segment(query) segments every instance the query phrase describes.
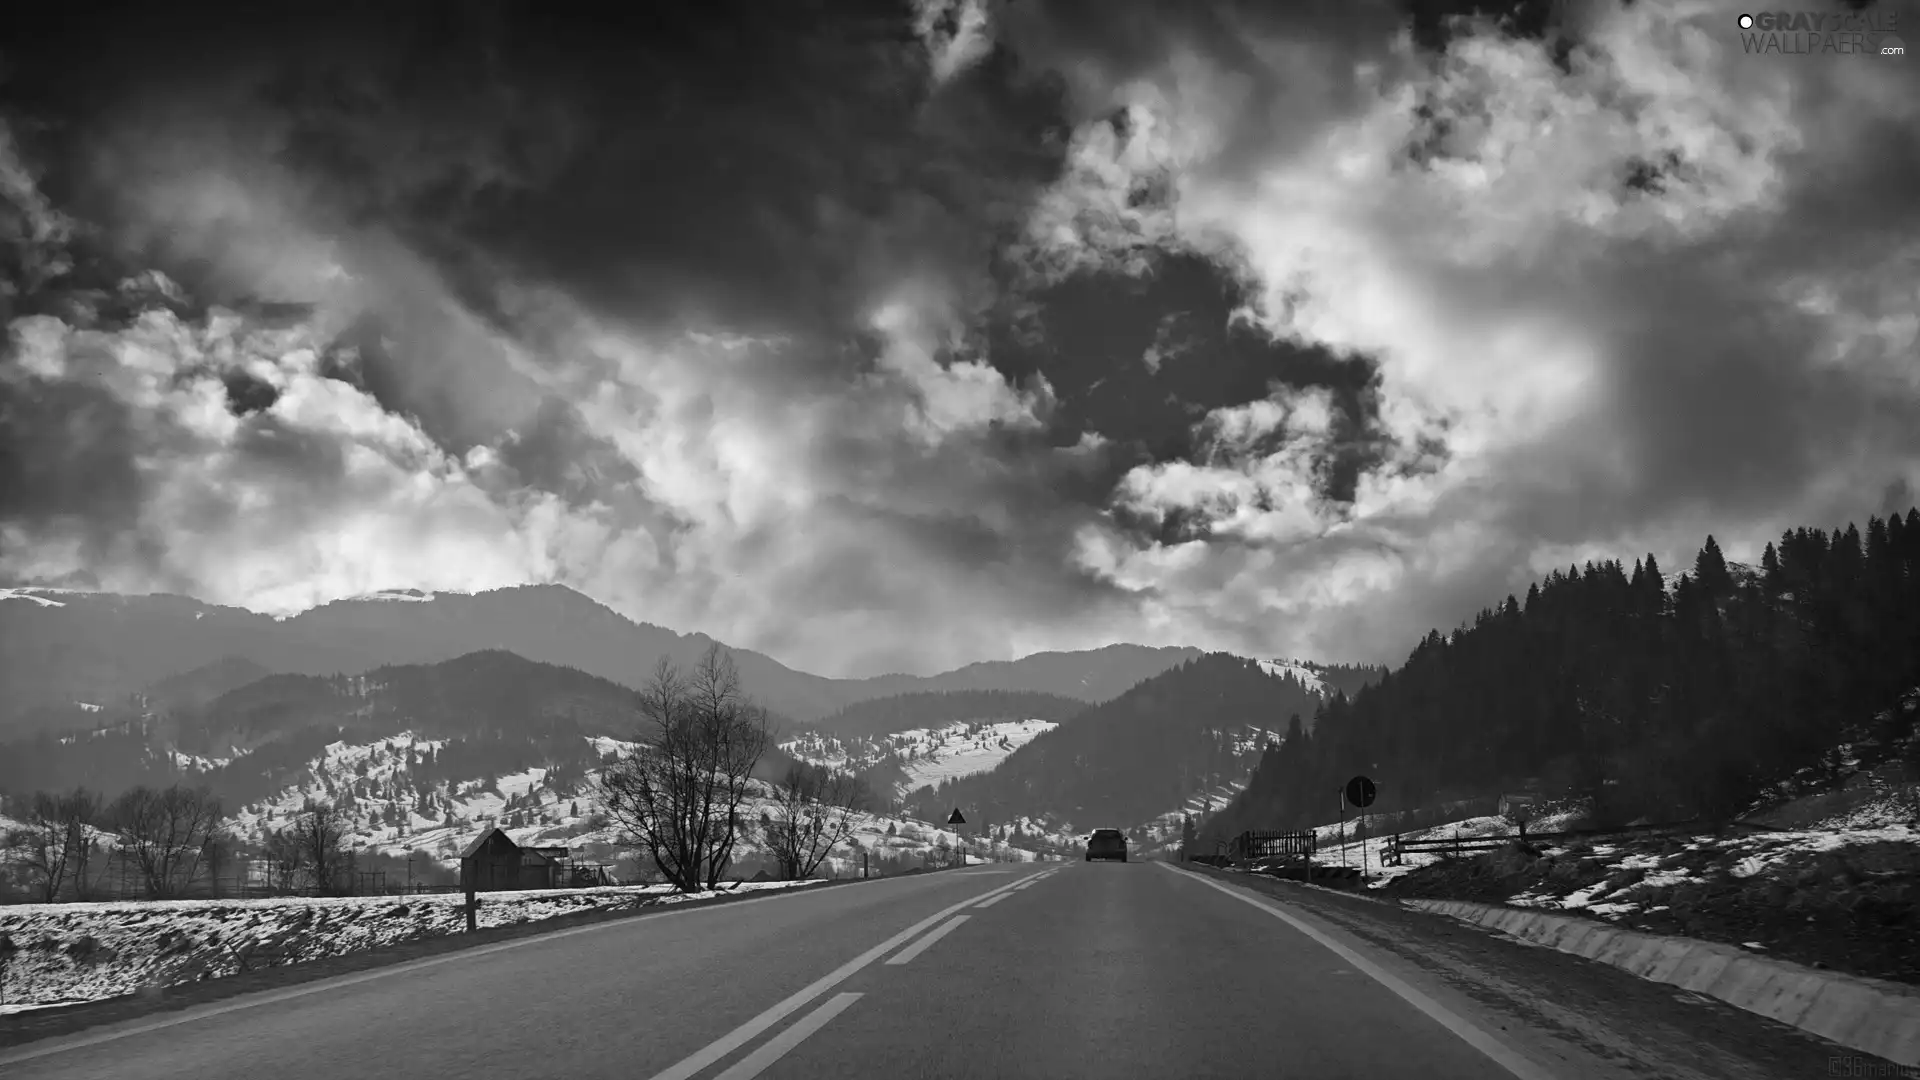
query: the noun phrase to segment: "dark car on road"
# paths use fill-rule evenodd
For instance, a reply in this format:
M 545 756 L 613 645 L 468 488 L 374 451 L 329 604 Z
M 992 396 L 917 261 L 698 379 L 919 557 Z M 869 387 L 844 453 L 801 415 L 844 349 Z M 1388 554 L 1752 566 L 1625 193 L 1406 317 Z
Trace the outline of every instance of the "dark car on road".
M 1088 838 L 1085 857 L 1087 862 L 1097 859 L 1109 859 L 1126 862 L 1128 857 L 1127 850 L 1127 841 L 1123 833 L 1116 829 L 1100 829 L 1093 832 Z

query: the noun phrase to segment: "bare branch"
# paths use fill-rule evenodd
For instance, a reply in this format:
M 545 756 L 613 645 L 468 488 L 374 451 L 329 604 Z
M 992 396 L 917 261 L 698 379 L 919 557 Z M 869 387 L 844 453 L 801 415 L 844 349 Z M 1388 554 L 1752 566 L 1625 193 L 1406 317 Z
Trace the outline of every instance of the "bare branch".
M 749 789 L 750 775 L 769 743 L 765 712 L 744 698 L 732 659 L 715 644 L 687 677 L 663 657 L 639 697 L 646 721 L 635 749 L 603 767 L 598 784 L 604 810 L 621 828 L 625 844 L 646 853 L 662 876 L 686 893 L 715 887 L 731 856 L 739 829 L 738 814 Z
M 775 790 L 771 809 L 762 816 L 762 828 L 766 845 L 779 864 L 784 878 L 794 880 L 810 877 L 838 846 L 850 840 L 856 828 L 858 815 L 871 801 L 864 784 L 854 777 L 821 767 L 795 762 Z
M 127 791 L 114 802 L 110 816 L 122 838 L 123 850 L 135 861 L 149 897 L 162 898 L 180 895 L 197 875 L 206 840 L 218 827 L 223 813 L 218 799 L 206 788 L 189 788 L 176 784 L 159 791 L 141 785 Z

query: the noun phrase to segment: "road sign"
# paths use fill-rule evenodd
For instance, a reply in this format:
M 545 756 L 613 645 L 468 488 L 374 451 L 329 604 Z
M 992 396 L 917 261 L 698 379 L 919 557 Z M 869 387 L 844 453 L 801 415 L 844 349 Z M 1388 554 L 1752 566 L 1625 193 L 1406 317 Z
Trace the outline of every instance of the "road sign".
M 1345 785 L 1345 796 L 1350 805 L 1360 808 L 1366 808 L 1373 804 L 1377 795 L 1376 786 L 1370 778 L 1363 776 L 1355 776 Z
M 956 807 L 949 816 L 947 823 L 951 825 L 961 825 L 967 823 L 959 808 Z

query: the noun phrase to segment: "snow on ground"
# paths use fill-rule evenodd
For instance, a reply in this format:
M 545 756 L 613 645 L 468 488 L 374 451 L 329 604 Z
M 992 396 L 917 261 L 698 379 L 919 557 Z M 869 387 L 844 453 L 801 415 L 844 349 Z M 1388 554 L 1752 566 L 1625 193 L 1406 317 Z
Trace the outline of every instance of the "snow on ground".
M 40 588 L 0 588 L 0 600 L 14 599 L 28 601 L 43 607 L 66 607 L 64 602 L 52 599 L 48 594 L 59 591 Z
M 924 786 L 991 770 L 1016 750 L 1058 725 L 1051 722 L 1032 719 L 989 723 L 956 723 L 937 728 L 922 728 L 871 737 L 840 738 L 812 731 L 781 743 L 781 749 L 799 760 L 856 773 L 890 762 L 900 767 L 906 779 L 896 785 L 896 797 Z
M 488 825 L 499 825 L 521 845 L 565 845 L 585 862 L 618 863 L 621 850 L 617 826 L 606 820 L 594 791 L 594 770 L 581 784 L 551 783 L 548 769 L 535 767 L 499 776 L 490 788 L 481 779 L 441 781 L 424 793 L 408 770 L 409 755 L 443 747 L 445 743 L 408 732 L 369 743 L 336 742 L 323 749 L 297 781 L 268 798 L 238 808 L 224 823 L 243 851 L 257 850 L 268 832 L 292 826 L 309 800 L 332 802 L 349 822 L 344 842 L 360 852 L 435 862 L 444 870 L 456 869 L 458 852 Z M 937 845 L 959 846 L 961 833 L 875 811 L 856 815 L 854 843 L 837 849 L 820 871 L 831 876 L 858 872 L 862 851 L 898 870 L 902 862 L 927 866 L 939 860 Z M 996 752 L 980 744 L 1023 743 L 1047 724 L 992 725 L 964 740 L 923 732 L 936 769 L 979 760 Z M 1028 821 L 1016 847 L 965 830 L 970 852 L 979 859 L 1034 860 L 1036 849 L 1067 844 L 1068 839 Z M 741 817 L 756 824 L 764 812 L 774 812 L 770 788 L 755 781 Z M 751 832 L 740 840 L 735 857 L 744 866 L 766 865 L 765 853 Z M 589 739 L 598 755 L 630 751 L 632 743 L 603 737 Z M 180 764 L 211 764 L 208 760 L 176 754 Z M 429 813 L 419 812 L 422 793 Z
M 1260 665 L 1269 675 L 1284 676 L 1290 675 L 1305 686 L 1309 691 L 1325 694 L 1328 688 L 1315 666 L 1308 662 L 1296 659 L 1274 659 L 1259 661 Z
M 9 935 L 18 949 L 7 969 L 4 1006 L 0 1013 L 119 996 L 147 986 L 163 986 L 230 975 L 249 968 L 279 965 L 367 950 L 404 941 L 464 932 L 463 895 L 441 895 L 92 903 L 0 907 L 0 932 Z M 665 886 L 482 893 L 475 921 L 481 928 L 537 921 L 575 913 L 632 906 L 680 903 L 718 893 L 674 894 Z M 725 891 L 760 891 L 805 887 L 809 882 L 751 882 Z
M 1735 877 L 1757 876 L 1796 856 L 1879 842 L 1920 843 L 1920 827 L 1909 818 L 1897 821 L 1887 819 L 1910 810 L 1899 804 L 1864 808 L 1845 819 L 1823 822 L 1819 827 L 1785 832 L 1751 832 L 1683 837 L 1677 852 L 1663 850 L 1675 837 L 1630 834 L 1598 838 L 1587 848 L 1587 856 L 1600 861 L 1607 877 L 1634 871 L 1636 885 L 1644 889 L 1703 881 L 1698 871 L 1705 864 L 1724 859 L 1734 860 Z M 1390 834 L 1357 840 L 1355 820 L 1316 827 L 1319 862 L 1326 865 L 1345 865 L 1368 870 L 1368 887 L 1376 889 L 1443 858 L 1438 852 L 1406 852 L 1400 865 L 1385 865 L 1383 860 Z M 1639 910 L 1639 905 L 1601 903 L 1608 890 L 1603 883 L 1560 894 L 1547 890 L 1522 894 L 1508 901 L 1514 905 L 1585 910 L 1597 915 L 1616 916 Z M 1476 838 L 1513 835 L 1514 827 L 1500 816 L 1482 816 L 1402 834 L 1409 839 Z M 1583 811 L 1572 809 L 1541 817 L 1529 824 L 1529 834 L 1542 835 L 1569 828 Z
M 1591 852 L 1607 879 L 1563 894 L 1547 886 L 1517 895 L 1507 902 L 1517 906 L 1580 911 L 1611 918 L 1638 913 L 1646 903 L 1631 896 L 1642 890 L 1704 882 L 1710 865 L 1732 863 L 1730 873 L 1738 879 L 1765 875 L 1798 856 L 1876 843 L 1920 844 L 1920 829 L 1902 824 L 1872 828 L 1842 828 L 1690 837 L 1676 850 L 1653 850 L 1669 843 L 1673 838 L 1637 838 L 1606 845 L 1595 845 Z M 1598 902 L 1609 895 L 1622 898 L 1612 902 Z
M 1376 889 L 1405 874 L 1438 861 L 1441 857 L 1438 853 L 1406 852 L 1400 865 L 1385 865 L 1384 856 L 1393 833 L 1372 835 L 1363 840 L 1357 838 L 1360 822 L 1357 814 L 1344 821 L 1316 826 L 1317 862 L 1326 865 L 1344 865 L 1363 868 L 1369 873 L 1368 886 Z M 1513 834 L 1515 828 L 1501 816 L 1489 815 L 1466 818 L 1459 821 L 1401 833 L 1406 839 L 1430 839 L 1458 837 L 1469 839 Z M 1544 816 L 1529 824 L 1529 832 L 1539 834 L 1565 829 L 1578 817 L 1579 811 L 1569 810 Z M 1371 831 L 1378 831 L 1377 826 L 1369 825 Z

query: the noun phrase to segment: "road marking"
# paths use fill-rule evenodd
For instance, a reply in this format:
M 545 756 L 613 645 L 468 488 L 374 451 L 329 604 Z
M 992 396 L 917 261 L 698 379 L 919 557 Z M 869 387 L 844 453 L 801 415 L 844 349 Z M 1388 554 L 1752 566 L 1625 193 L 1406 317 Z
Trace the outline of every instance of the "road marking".
M 857 992 L 843 992 L 830 999 L 819 1008 L 719 1075 L 715 1080 L 751 1080 L 864 996 Z
M 696 915 L 716 910 L 728 910 L 814 891 L 802 889 L 790 892 L 773 890 L 766 896 L 696 907 L 670 908 L 659 912 L 542 933 L 507 941 L 457 950 L 443 955 L 402 962 L 363 972 L 326 978 L 292 987 L 243 996 L 224 1003 L 188 1009 L 152 1022 L 130 1022 L 132 1026 L 107 1028 L 87 1034 L 29 1044 L 30 1048 L 9 1054 L 0 1051 L 0 1065 L 10 1065 L 71 1050 L 77 1050 L 201 1020 L 446 964 L 588 933 L 627 927 L 664 918 Z
M 1512 1075 L 1523 1080 L 1554 1080 L 1552 1074 L 1499 1041 L 1472 1023 L 1311 925 L 1267 902 L 1190 871 L 1183 871 L 1168 863 L 1160 863 L 1168 870 L 1208 886 L 1277 918 L 1339 956 L 1354 968 L 1375 980 L 1485 1055 Z
M 968 920 L 969 916 L 961 915 L 955 917 L 937 929 L 926 935 L 910 946 L 886 961 L 886 965 L 902 965 L 908 963 L 946 935 Z
M 973 906 L 977 908 L 989 908 L 1000 902 L 1019 890 L 1017 888 L 1008 893 L 993 897 Z
M 692 1055 L 654 1076 L 651 1080 L 687 1080 L 768 1029 L 785 1017 L 934 924 L 982 900 L 1013 887 L 1009 883 L 948 907 L 898 933 L 868 950 Z

